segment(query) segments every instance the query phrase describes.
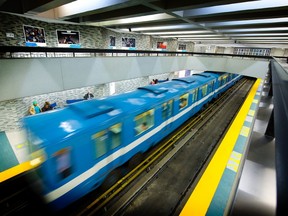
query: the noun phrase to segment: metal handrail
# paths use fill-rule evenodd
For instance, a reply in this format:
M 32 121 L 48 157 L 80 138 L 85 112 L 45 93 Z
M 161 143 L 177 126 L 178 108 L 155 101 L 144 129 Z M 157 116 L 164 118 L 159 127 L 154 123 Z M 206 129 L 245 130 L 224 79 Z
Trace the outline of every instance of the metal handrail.
M 271 56 L 242 55 L 231 54 L 217 53 L 211 53 L 189 52 L 170 51 L 148 50 L 138 50 L 116 49 L 106 49 L 84 48 L 76 48 L 42 47 L 37 47 L 15 46 L 0 46 L 0 58 L 22 58 L 20 57 L 29 58 L 41 58 L 45 57 L 49 58 L 54 57 L 87 57 L 108 56 L 106 57 L 113 56 L 111 57 L 120 56 L 180 56 L 193 56 L 197 55 L 204 56 L 217 56 L 249 58 L 264 59 L 271 59 Z M 19 53 L 28 54 L 22 56 Z M 68 55 L 62 55 L 66 53 Z M 20 55 L 14 55 L 18 54 Z

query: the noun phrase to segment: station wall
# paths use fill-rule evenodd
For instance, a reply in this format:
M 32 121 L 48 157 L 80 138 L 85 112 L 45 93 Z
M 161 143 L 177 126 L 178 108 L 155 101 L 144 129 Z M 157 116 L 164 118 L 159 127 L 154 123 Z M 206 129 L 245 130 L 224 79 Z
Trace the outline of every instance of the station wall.
M 24 36 L 23 25 L 28 25 L 37 27 L 44 28 L 45 34 L 46 43 L 47 47 L 58 47 L 58 41 L 56 33 L 56 30 L 65 30 L 80 31 L 80 42 L 81 48 L 110 49 L 110 36 L 115 37 L 115 49 L 122 49 L 122 37 L 135 38 L 136 42 L 136 50 L 157 50 L 157 42 L 161 42 L 165 41 L 167 44 L 167 51 L 176 51 L 178 48 L 178 41 L 175 39 L 166 39 L 148 36 L 148 35 L 134 33 L 132 32 L 125 32 L 121 33 L 117 32 L 101 27 L 63 23 L 54 23 L 46 21 L 38 20 L 29 18 L 25 16 L 14 15 L 0 12 L 0 30 L 0 46 L 25 46 L 25 40 Z M 194 48 L 194 43 L 190 42 L 181 42 L 181 44 L 185 44 L 187 52 L 193 52 Z M 7 37 L 6 33 L 12 33 L 15 37 Z
M 1 59 L 0 78 L 0 131 L 8 130 L 16 128 L 20 126 L 19 119 L 27 114 L 28 108 L 33 100 L 37 99 L 41 106 L 46 100 L 52 102 L 56 102 L 60 107 L 64 105 L 64 100 L 82 98 L 86 90 L 91 90 L 98 97 L 102 97 L 109 94 L 109 82 L 116 82 L 116 93 L 124 92 L 149 83 L 149 77 L 154 76 L 162 76 L 164 73 L 163 80 L 172 75 L 169 75 L 175 71 L 191 69 L 196 70 L 212 70 L 248 74 L 252 76 L 261 77 L 261 68 L 266 73 L 266 63 L 248 60 L 244 61 L 241 59 L 235 63 L 235 59 L 203 57 L 193 56 L 189 57 L 108 57 L 86 58 L 42 58 L 20 59 Z M 29 25 L 44 28 L 46 37 L 46 42 L 48 47 L 57 47 L 56 29 L 80 31 L 81 48 L 96 48 L 105 49 L 109 48 L 109 40 L 110 36 L 116 37 L 115 48 L 122 49 L 122 37 L 132 37 L 136 39 L 136 50 L 157 50 L 157 42 L 163 41 L 163 38 L 156 38 L 146 35 L 136 34 L 132 32 L 122 33 L 115 32 L 104 28 L 91 26 L 62 23 L 53 23 L 46 21 L 35 20 L 24 16 L 18 16 L 4 13 L 0 13 L 0 46 L 25 46 L 25 42 L 23 29 L 23 25 Z M 167 51 L 177 51 L 179 42 L 175 39 L 164 39 L 167 43 Z M 184 43 L 188 52 L 194 52 L 194 43 Z M 215 52 L 221 53 L 226 51 L 216 47 L 212 47 Z M 6 33 L 13 33 L 14 37 L 7 37 Z M 251 75 L 251 71 L 256 74 Z
M 91 86 L 104 84 L 112 82 L 121 81 L 178 71 L 187 69 L 194 70 L 202 70 L 219 71 L 235 73 L 262 78 L 264 78 L 268 70 L 268 61 L 222 57 L 197 56 L 181 57 L 166 56 L 164 57 L 108 57 L 86 58 L 50 58 L 28 59 L 0 59 L 1 66 L 0 75 L 0 101 L 30 96 Z

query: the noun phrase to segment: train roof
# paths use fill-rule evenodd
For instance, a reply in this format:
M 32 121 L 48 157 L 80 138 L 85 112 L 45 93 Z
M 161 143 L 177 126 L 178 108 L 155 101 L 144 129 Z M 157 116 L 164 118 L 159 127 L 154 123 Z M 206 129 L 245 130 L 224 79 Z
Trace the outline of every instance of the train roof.
M 213 76 L 213 77 L 217 78 L 225 74 L 229 74 L 227 72 L 223 72 L 211 71 L 205 71 L 202 73 L 209 75 Z
M 189 90 L 197 87 L 203 83 L 207 82 L 216 78 L 209 75 L 205 76 L 194 75 L 188 77 L 172 79 L 173 80 L 153 85 L 151 85 L 140 87 L 134 91 L 128 92 L 126 93 L 108 97 L 103 100 L 107 101 L 117 104 L 117 107 L 124 111 L 126 113 L 130 113 L 137 112 L 140 108 L 143 109 L 151 107 L 151 103 L 155 105 L 158 103 L 164 102 L 166 100 L 180 95 L 185 93 Z
M 203 73 L 183 78 L 179 78 L 169 81 L 157 84 L 140 87 L 134 91 L 129 92 L 100 99 L 87 100 L 70 104 L 66 107 L 24 118 L 24 124 L 27 129 L 35 134 L 41 140 L 49 143 L 53 143 L 57 140 L 66 138 L 82 130 L 98 125 L 99 130 L 108 121 L 121 118 L 140 111 L 150 109 L 152 104 L 155 105 L 162 102 L 185 93 L 189 90 L 197 87 L 201 84 L 209 81 L 215 79 L 212 75 Z

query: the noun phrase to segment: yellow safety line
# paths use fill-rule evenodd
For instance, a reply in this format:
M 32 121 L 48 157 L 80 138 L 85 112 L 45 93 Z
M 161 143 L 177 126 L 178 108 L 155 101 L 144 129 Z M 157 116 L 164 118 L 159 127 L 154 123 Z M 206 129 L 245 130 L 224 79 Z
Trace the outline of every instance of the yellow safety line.
M 205 215 L 208 209 L 226 166 L 238 137 L 242 127 L 255 95 L 259 85 L 261 79 L 257 79 L 252 88 L 245 102 L 242 106 L 236 118 L 232 124 L 229 130 L 225 136 L 221 144 L 214 155 L 209 164 L 191 195 L 179 216 L 200 216 Z
M 30 164 L 30 161 L 29 161 L 22 163 L 18 165 L 4 171 L 0 173 L 0 183 L 13 177 L 24 172 L 29 170 L 35 166 L 33 166 Z

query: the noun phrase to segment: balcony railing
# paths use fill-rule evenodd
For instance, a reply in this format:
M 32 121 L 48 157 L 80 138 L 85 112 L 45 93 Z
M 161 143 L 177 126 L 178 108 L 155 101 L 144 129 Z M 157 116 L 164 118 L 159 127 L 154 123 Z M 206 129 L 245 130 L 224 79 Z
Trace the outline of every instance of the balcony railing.
M 34 47 L 12 46 L 0 46 L 0 58 L 3 59 L 11 58 L 15 59 L 20 58 L 73 58 L 71 57 L 82 58 L 80 57 L 91 58 L 100 56 L 103 57 L 117 57 L 121 56 L 132 57 L 138 57 L 153 56 L 157 57 L 164 56 L 162 57 L 169 56 L 225 56 L 245 58 L 251 58 L 260 59 L 258 58 L 270 59 L 270 56 L 243 55 L 230 54 L 216 53 L 209 53 L 189 52 L 165 51 L 143 50 L 109 49 L 99 49 L 77 48 L 62 48 L 40 47 Z

